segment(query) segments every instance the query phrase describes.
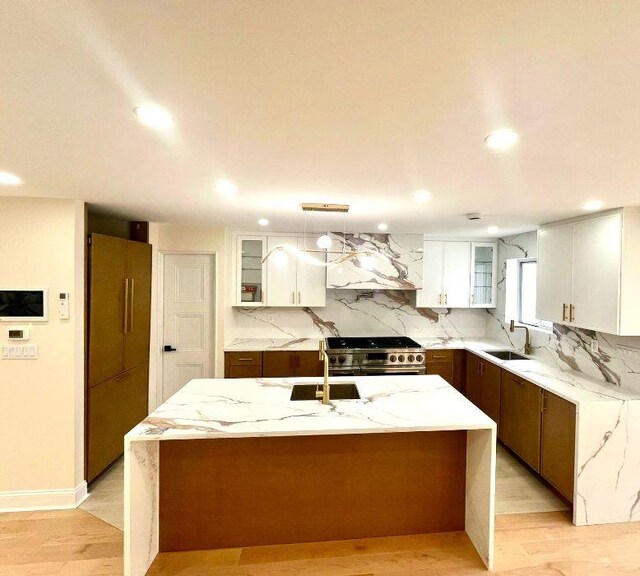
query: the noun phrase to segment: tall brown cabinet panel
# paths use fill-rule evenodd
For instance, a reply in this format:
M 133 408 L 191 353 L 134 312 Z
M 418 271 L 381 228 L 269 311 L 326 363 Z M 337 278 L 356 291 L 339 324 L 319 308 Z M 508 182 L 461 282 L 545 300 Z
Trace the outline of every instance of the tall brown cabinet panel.
M 151 282 L 151 245 L 93 233 L 90 244 L 89 287 L 89 357 L 88 364 L 86 468 L 88 481 L 92 480 L 123 453 L 123 435 L 147 415 Z

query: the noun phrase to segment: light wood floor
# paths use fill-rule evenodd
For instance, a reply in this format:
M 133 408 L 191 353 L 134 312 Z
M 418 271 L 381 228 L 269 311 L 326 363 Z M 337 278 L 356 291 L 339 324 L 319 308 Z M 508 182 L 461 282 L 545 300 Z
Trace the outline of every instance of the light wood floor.
M 149 571 L 150 576 L 441 576 L 469 576 L 487 574 L 464 533 L 456 533 L 223 550 L 219 551 L 161 554 Z M 640 574 L 640 523 L 577 527 L 571 524 L 567 511 L 545 513 L 505 515 L 496 518 L 496 574 L 503 576 L 604 576 Z M 118 576 L 122 574 L 122 532 L 82 510 L 0 514 L 0 576 Z

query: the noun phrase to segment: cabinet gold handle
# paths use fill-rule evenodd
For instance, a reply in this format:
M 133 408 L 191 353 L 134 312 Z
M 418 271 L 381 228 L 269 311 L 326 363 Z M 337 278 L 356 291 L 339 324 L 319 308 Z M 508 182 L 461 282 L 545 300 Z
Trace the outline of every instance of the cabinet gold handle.
M 542 396 L 541 411 L 542 413 L 546 412 L 546 395 L 543 391 Z
M 447 302 L 447 295 L 445 292 L 444 299 L 444 303 L 446 306 Z
M 572 304 L 570 304 L 569 307 L 569 321 L 572 322 L 575 320 L 575 306 Z
M 446 357 L 446 355 L 432 355 L 431 357 L 435 359 L 441 359 L 439 358 L 445 359 Z
M 471 295 L 471 304 L 474 304 L 475 296 L 473 292 Z
M 294 304 L 295 304 L 295 292 L 292 291 L 291 296 L 291 303 Z
M 129 333 L 128 332 L 129 318 L 129 279 L 125 277 L 124 282 L 124 307 L 123 328 L 125 334 Z
M 562 308 L 563 309 L 562 316 L 562 320 L 565 321 L 566 321 L 566 314 L 567 304 L 565 303 L 563 303 Z
M 254 359 L 250 357 L 241 357 L 237 359 L 239 360 L 237 361 L 251 361 Z
M 301 304 L 301 293 L 302 292 L 298 291 L 298 304 Z
M 131 281 L 130 295 L 129 318 L 129 331 L 131 334 L 134 330 L 133 318 L 134 316 L 134 305 L 135 283 L 135 279 L 131 277 L 130 283 Z

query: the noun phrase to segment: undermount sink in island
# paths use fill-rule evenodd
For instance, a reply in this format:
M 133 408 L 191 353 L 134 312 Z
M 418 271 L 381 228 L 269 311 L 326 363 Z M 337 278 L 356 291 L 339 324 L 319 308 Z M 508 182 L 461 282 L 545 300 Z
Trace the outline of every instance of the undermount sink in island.
M 489 570 L 493 563 L 496 424 L 438 376 L 376 376 L 343 379 L 342 383 L 355 385 L 361 399 L 332 399 L 327 406 L 316 400 L 291 401 L 293 385 L 319 383 L 317 378 L 212 380 L 193 380 L 130 432 L 125 439 L 125 575 L 144 576 L 158 552 L 346 539 L 465 530 Z

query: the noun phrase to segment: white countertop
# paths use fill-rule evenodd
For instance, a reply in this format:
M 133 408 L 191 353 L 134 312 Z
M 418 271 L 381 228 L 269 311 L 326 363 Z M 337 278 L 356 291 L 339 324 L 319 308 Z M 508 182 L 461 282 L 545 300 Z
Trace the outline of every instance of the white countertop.
M 338 434 L 487 429 L 495 429 L 495 423 L 440 377 L 433 376 L 405 376 L 343 377 L 331 378 L 331 382 L 356 381 L 361 400 L 334 400 L 327 406 L 318 401 L 290 401 L 292 384 L 299 383 L 321 382 L 320 378 L 255 379 L 206 379 L 192 380 L 126 435 L 129 440 L 154 440 Z
M 500 360 L 486 353 L 491 350 L 504 350 L 510 348 L 494 340 L 478 338 L 412 338 L 427 349 L 464 349 L 475 353 L 487 360 L 577 405 L 586 402 L 619 401 L 624 400 L 640 400 L 640 395 L 624 390 L 612 385 L 607 385 L 573 370 L 568 370 L 533 357 L 529 360 L 516 360 L 508 361 Z M 318 339 L 309 338 L 291 339 L 235 339 L 224 351 L 310 350 L 318 350 Z

